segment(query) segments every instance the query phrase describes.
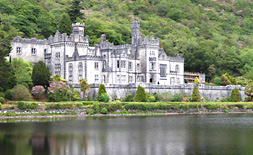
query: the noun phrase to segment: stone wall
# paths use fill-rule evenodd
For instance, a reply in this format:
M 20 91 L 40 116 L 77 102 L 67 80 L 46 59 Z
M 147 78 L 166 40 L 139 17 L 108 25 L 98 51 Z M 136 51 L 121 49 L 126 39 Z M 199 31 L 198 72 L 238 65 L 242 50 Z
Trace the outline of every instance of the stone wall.
M 197 84 L 198 87 L 202 97 L 206 96 L 207 97 L 208 97 L 210 101 L 214 101 L 218 99 L 226 98 L 230 97 L 232 89 L 236 87 L 239 89 L 241 95 L 241 99 L 243 100 L 248 96 L 244 94 L 244 90 L 245 88 L 238 85 L 217 86 L 207 86 L 203 84 Z M 140 85 L 144 87 L 146 92 L 151 93 L 158 92 L 156 93 L 170 92 L 173 94 L 185 92 L 188 96 L 191 96 L 194 85 L 195 84 L 191 84 L 171 85 L 156 85 L 144 83 L 140 83 Z M 117 95 L 117 98 L 125 97 L 127 94 L 131 93 L 135 95 L 137 88 L 139 84 L 118 85 L 114 84 L 109 84 L 104 86 L 106 86 L 107 93 L 108 93 L 111 97 Z M 95 99 L 98 92 L 99 84 L 92 84 L 89 91 L 87 93 Z

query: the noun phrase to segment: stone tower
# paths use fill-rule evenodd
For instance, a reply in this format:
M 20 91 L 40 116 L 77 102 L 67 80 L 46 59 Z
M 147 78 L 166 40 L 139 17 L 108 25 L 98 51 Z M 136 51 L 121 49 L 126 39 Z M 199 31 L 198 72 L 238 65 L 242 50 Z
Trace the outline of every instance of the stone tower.
M 140 22 L 138 21 L 132 21 L 131 24 L 131 30 L 132 44 L 136 44 L 134 45 L 138 44 L 139 40 L 140 38 L 141 40 L 140 27 Z

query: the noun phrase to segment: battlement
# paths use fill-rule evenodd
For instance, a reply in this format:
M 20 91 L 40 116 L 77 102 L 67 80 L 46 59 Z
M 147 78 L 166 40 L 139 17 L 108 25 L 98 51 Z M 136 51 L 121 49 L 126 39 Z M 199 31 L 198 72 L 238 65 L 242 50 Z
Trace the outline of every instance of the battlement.
M 159 47 L 160 46 L 160 42 L 159 38 L 155 39 L 153 35 L 148 39 L 146 36 L 142 41 L 141 44 L 147 45 L 158 46 Z
M 74 34 L 72 34 L 69 36 L 68 37 L 66 33 L 61 34 L 58 30 L 57 30 L 54 36 L 50 36 L 48 39 L 49 44 L 60 42 L 65 42 L 63 41 L 70 42 L 74 42 L 76 41 L 75 38 Z M 78 42 L 89 44 L 89 36 L 84 37 L 83 35 L 80 35 L 78 39 Z
M 184 58 L 180 56 L 179 55 L 178 53 L 176 57 L 169 57 L 168 55 L 168 59 L 172 62 L 184 62 Z
M 85 27 L 85 24 L 83 23 L 72 23 L 72 27 L 74 28 L 75 27 Z
M 48 44 L 48 40 L 44 39 L 45 40 L 40 40 L 35 38 L 27 39 L 28 38 L 23 38 L 19 36 L 20 37 L 15 37 L 12 42 L 19 43 L 25 43 L 36 44 L 47 45 Z
M 139 29 L 140 27 L 140 22 L 138 21 L 132 21 L 131 24 L 131 29 L 137 29 L 135 28 Z

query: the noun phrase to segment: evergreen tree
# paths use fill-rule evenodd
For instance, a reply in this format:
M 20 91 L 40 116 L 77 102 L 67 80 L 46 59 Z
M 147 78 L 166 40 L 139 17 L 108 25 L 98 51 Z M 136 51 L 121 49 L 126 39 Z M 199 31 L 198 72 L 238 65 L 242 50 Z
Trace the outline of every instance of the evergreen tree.
M 234 88 L 231 93 L 231 102 L 237 102 L 241 101 L 240 97 L 241 99 L 240 94 L 240 93 L 238 88 Z
M 68 13 L 71 19 L 72 23 L 74 23 L 74 22 L 77 18 L 78 17 L 81 19 L 83 19 L 84 13 L 81 12 L 82 8 L 83 9 L 81 5 L 81 0 L 72 0 L 70 3 L 71 6 L 70 7 L 68 11 Z
M 147 101 L 147 97 L 145 91 L 145 89 L 141 86 L 139 85 L 137 89 L 135 98 L 134 99 L 135 102 L 146 102 Z
M 108 99 L 106 98 L 109 98 L 108 102 L 110 99 L 106 91 L 106 88 L 104 84 L 100 84 L 97 98 L 97 101 L 104 101 Z
M 67 13 L 64 13 L 61 17 L 59 24 L 59 32 L 62 33 L 67 33 L 67 35 L 70 35 L 72 32 L 72 23 L 70 17 Z
M 192 94 L 192 101 L 195 102 L 200 102 L 201 100 L 201 98 L 199 90 L 197 86 L 194 86 Z
M 32 80 L 34 85 L 41 85 L 45 87 L 48 87 L 49 85 L 50 75 L 49 68 L 41 61 L 39 61 L 33 68 L 32 76 Z

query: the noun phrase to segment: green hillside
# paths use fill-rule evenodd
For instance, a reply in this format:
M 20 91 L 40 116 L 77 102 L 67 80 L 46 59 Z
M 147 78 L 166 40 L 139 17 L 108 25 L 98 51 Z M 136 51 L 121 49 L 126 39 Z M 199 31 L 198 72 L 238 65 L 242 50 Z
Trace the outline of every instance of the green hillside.
M 131 35 L 130 22 L 134 20 L 141 20 L 141 31 L 144 37 L 153 35 L 160 38 L 161 45 L 165 50 L 168 55 L 173 56 L 179 54 L 185 58 L 185 71 L 200 72 L 206 73 L 207 79 L 210 80 L 227 72 L 231 75 L 236 76 L 242 75 L 249 79 L 253 79 L 253 2 L 250 0 L 138 0 L 134 1 L 128 0 L 73 0 L 73 3 L 69 0 L 0 0 L 0 32 L 1 40 L 4 38 L 11 38 L 19 35 L 23 37 L 27 37 L 46 38 L 54 34 L 58 27 L 63 22 L 61 18 L 64 13 L 68 13 L 72 21 L 84 21 L 86 26 L 85 31 L 85 35 L 90 35 L 90 46 L 100 42 L 100 35 L 105 33 L 109 42 L 116 44 L 129 44 Z M 74 10 L 82 9 L 78 14 L 73 13 Z M 73 7 L 80 2 L 79 8 Z

